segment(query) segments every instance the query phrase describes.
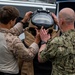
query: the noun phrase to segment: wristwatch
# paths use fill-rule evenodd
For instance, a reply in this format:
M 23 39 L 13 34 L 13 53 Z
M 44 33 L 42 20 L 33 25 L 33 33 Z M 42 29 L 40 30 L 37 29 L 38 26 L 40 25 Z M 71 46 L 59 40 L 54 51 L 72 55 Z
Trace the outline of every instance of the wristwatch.
M 25 23 L 21 21 L 19 22 L 23 24 L 23 28 L 29 27 L 28 26 L 28 24 L 30 23 L 26 22 Z
M 48 43 L 44 41 L 41 41 L 41 45 L 46 44 Z

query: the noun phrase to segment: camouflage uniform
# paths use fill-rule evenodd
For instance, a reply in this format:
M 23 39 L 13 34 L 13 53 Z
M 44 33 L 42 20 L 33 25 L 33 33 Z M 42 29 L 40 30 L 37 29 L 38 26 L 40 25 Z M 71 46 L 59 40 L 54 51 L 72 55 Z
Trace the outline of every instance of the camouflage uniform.
M 68 31 L 63 33 L 60 37 L 56 37 L 52 40 L 50 40 L 48 41 L 46 49 L 41 52 L 40 51 L 41 59 L 43 59 L 43 61 L 51 60 L 52 62 L 53 67 L 52 71 L 52 75 L 75 75 L 75 30 L 70 30 Z
M 14 62 L 15 61 L 17 60 L 17 58 L 21 58 L 22 60 L 29 61 L 29 60 L 32 60 L 35 56 L 39 49 L 38 45 L 35 43 L 32 44 L 32 45 L 31 44 L 29 48 L 26 48 L 20 39 L 19 39 L 19 37 L 17 36 L 23 32 L 23 28 L 21 23 L 18 23 L 17 25 L 15 25 L 16 26 L 9 30 L 8 29 L 5 29 L 5 28 L 3 29 L 3 28 L 0 28 L 0 34 L 3 34 L 5 38 L 4 39 L 6 41 L 6 44 L 4 45 L 2 44 L 0 48 L 0 56 L 2 56 L 3 59 L 5 59 L 5 60 L 0 59 L 0 62 L 3 62 L 3 63 L 0 63 L 0 70 L 1 72 L 6 72 L 6 70 L 8 69 L 9 70 L 11 69 L 12 70 L 14 68 L 14 71 L 15 71 L 16 64 L 18 65 L 18 63 L 15 64 L 14 65 L 12 64 L 12 67 L 11 66 L 10 64 L 12 63 L 12 61 Z M 2 53 L 2 50 L 1 49 L 4 49 L 5 48 L 5 50 L 3 50 L 5 53 L 4 54 L 6 53 L 7 54 L 7 56 L 5 56 L 3 54 L 1 54 Z M 12 59 L 10 59 L 10 57 L 7 58 L 8 55 L 13 56 L 11 57 Z M 9 59 L 9 63 L 8 62 L 6 64 L 5 61 L 7 61 Z M 5 67 L 7 67 L 7 69 L 6 70 L 4 70 Z M 10 73 L 11 75 L 12 71 L 11 72 L 9 71 L 8 73 Z M 18 69 L 20 69 L 17 67 L 17 72 L 18 72 Z M 5 59 L 6 57 L 7 59 Z M 4 48 L 1 48 L 4 47 Z M 16 36 L 16 35 L 18 35 Z M 0 40 L 1 40 L 2 38 Z M 1 44 L 1 43 L 0 44 Z M 1 57 L 0 57 L 1 58 Z M 5 64 L 5 65 L 4 65 Z M 2 66 L 3 65 L 3 66 Z M 9 65 L 10 65 L 10 66 Z M 15 65 L 15 66 L 14 66 Z M 2 66 L 2 67 L 1 66 Z M 12 69 L 11 69 L 12 68 Z M 3 71 L 2 70 L 3 70 Z M 15 73 L 14 74 L 15 74 Z

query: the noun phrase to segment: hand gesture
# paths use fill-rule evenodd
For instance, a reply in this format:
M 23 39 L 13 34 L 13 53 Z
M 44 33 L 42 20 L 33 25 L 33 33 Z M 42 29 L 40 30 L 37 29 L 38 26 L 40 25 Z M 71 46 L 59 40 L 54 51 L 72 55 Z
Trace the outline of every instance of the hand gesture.
M 51 13 L 52 16 L 54 20 L 56 25 L 59 25 L 59 22 L 55 14 L 53 13 Z
M 25 23 L 30 20 L 30 18 L 33 12 L 32 11 L 28 11 L 30 12 L 27 12 L 22 20 L 23 23 Z
M 43 26 L 40 31 L 40 36 L 41 40 L 47 42 L 50 38 L 50 34 L 48 34 L 48 30 L 44 29 L 43 30 Z

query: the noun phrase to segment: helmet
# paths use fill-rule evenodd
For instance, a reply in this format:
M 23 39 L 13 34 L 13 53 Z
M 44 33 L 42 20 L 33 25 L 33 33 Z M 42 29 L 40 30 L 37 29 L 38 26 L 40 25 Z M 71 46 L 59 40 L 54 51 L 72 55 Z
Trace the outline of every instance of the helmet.
M 54 21 L 51 14 L 49 10 L 43 10 L 39 9 L 35 11 L 34 11 L 33 15 L 31 17 L 31 23 L 35 26 L 36 26 L 40 29 L 42 25 L 45 29 L 46 29 L 53 26 L 54 25 Z
M 35 11 L 34 11 L 29 22 L 29 24 L 27 28 L 27 30 L 35 36 L 36 34 L 35 28 L 39 29 L 43 26 L 45 29 L 49 29 L 49 33 L 52 33 L 54 28 L 54 21 L 52 16 L 49 10 L 43 10 L 39 9 Z

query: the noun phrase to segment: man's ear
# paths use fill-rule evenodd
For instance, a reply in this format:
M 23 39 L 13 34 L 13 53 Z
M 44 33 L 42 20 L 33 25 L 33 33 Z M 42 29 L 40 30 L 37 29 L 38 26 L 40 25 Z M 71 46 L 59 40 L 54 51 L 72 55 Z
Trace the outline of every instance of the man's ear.
M 62 19 L 60 19 L 60 25 L 63 25 L 64 24 L 64 20 Z
M 15 25 L 16 19 L 12 20 L 10 20 L 9 23 L 12 27 Z
M 65 19 L 62 19 L 62 25 L 65 25 L 66 21 Z

